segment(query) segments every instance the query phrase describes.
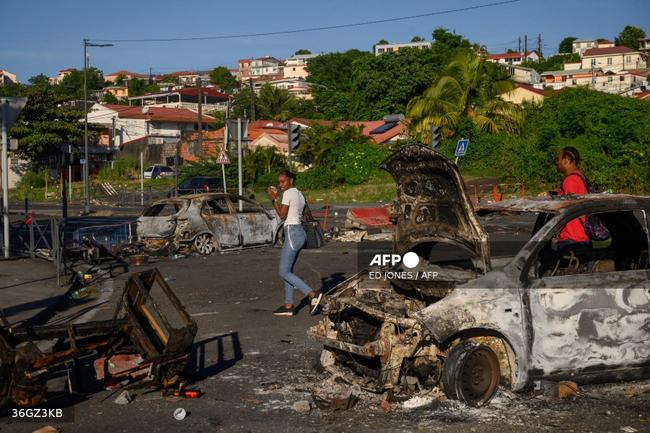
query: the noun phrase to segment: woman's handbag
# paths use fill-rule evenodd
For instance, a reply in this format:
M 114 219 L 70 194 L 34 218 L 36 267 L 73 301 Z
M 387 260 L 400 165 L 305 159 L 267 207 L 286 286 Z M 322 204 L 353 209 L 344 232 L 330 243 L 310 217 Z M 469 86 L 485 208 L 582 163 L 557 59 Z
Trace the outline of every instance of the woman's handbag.
M 325 243 L 324 235 L 320 224 L 317 220 L 306 222 L 302 222 L 302 226 L 306 234 L 306 241 L 304 249 L 315 249 L 323 247 Z

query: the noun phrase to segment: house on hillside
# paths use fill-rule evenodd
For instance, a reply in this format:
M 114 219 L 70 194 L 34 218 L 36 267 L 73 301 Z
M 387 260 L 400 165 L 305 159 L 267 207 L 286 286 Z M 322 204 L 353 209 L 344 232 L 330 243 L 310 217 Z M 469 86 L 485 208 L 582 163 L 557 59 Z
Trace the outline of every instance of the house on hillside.
M 572 42 L 572 53 L 578 53 L 581 57 L 586 50 L 598 47 L 598 39 L 577 39 Z
M 517 104 L 529 103 L 540 104 L 542 103 L 545 97 L 553 93 L 553 91 L 536 88 L 534 86 L 526 84 L 518 84 L 510 91 L 498 96 L 505 101 L 511 102 Z
M 0 86 L 5 85 L 18 83 L 18 81 L 16 75 L 8 71 L 0 69 Z
M 377 56 L 388 53 L 396 52 L 402 49 L 407 48 L 411 48 L 422 49 L 431 48 L 432 42 L 428 41 L 421 41 L 417 42 L 400 43 L 378 44 L 374 46 L 374 55 Z
M 583 54 L 581 65 L 581 69 L 600 68 L 605 72 L 610 71 L 616 73 L 626 70 L 646 69 L 646 60 L 640 51 L 623 46 L 600 47 L 586 50 Z
M 539 61 L 539 55 L 534 51 L 529 51 L 525 53 L 523 52 L 515 52 L 495 54 L 491 54 L 487 56 L 487 61 L 500 64 L 515 65 L 521 65 L 523 62 L 528 61 L 536 62 Z
M 197 87 L 188 87 L 174 90 L 147 94 L 128 98 L 129 102 L 140 101 L 145 105 L 154 107 L 183 108 L 198 112 L 199 90 Z M 202 87 L 201 91 L 202 111 L 205 113 L 213 111 L 227 111 L 229 104 L 233 97 L 218 91 L 213 87 Z
M 110 82 L 115 83 L 119 76 L 123 77 L 126 82 L 134 78 L 143 79 L 147 79 L 150 77 L 147 75 L 138 73 L 125 70 L 121 70 L 114 72 L 104 76 L 105 80 Z
M 60 84 L 66 76 L 67 76 L 76 70 L 75 68 L 66 68 L 68 69 L 63 69 L 58 71 L 58 75 L 55 77 L 49 77 L 48 79 L 49 83 L 53 85 Z
M 513 81 L 518 83 L 529 84 L 533 84 L 541 82 L 541 77 L 539 73 L 534 69 L 515 65 L 504 64 L 503 66 L 510 75 Z
M 182 134 L 198 130 L 198 114 L 188 109 L 145 106 L 141 107 L 136 107 L 114 104 L 94 104 L 88 115 L 88 122 L 102 126 L 99 144 L 109 148 L 119 148 L 123 152 L 127 152 L 137 156 L 140 151 L 147 150 L 147 158 L 150 162 L 165 163 L 170 162 L 165 158 L 175 155 L 175 150 L 180 141 Z M 215 121 L 214 117 L 203 115 L 202 120 L 202 129 L 206 129 L 208 124 Z
M 283 75 L 283 62 L 273 57 L 270 56 L 260 57 L 261 58 L 252 59 L 250 66 L 250 73 L 251 77 L 268 76 L 268 75 L 281 76 Z
M 308 62 L 313 58 L 317 56 L 313 54 L 304 54 L 300 55 L 294 55 L 286 58 L 283 70 L 283 79 L 307 79 L 308 73 L 306 69 Z

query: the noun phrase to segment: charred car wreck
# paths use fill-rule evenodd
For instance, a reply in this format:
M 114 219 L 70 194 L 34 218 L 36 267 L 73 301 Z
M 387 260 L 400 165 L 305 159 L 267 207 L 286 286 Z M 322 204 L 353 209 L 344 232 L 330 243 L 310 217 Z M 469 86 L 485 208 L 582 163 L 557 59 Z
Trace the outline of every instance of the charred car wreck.
M 381 164 L 396 180 L 399 206 L 393 249 L 398 254 L 414 251 L 420 259 L 416 269 L 406 269 L 402 263 L 388 269 L 404 276 L 404 271 L 434 270 L 436 278 L 409 278 L 373 279 L 366 269 L 332 289 L 323 310 L 324 320 L 309 330 L 312 337 L 325 344 L 320 361 L 326 370 L 371 391 L 396 393 L 441 386 L 448 396 L 476 406 L 488 403 L 500 384 L 518 392 L 541 378 L 553 380 L 570 379 L 579 383 L 650 376 L 650 268 L 648 262 L 648 197 L 607 194 L 541 199 L 517 199 L 490 204 L 475 212 L 456 166 L 443 156 L 423 145 L 404 146 Z M 510 257 L 491 258 L 487 234 L 477 216 L 503 212 L 537 216 L 530 239 Z M 583 215 L 596 215 L 607 225 L 610 241 L 581 250 L 554 250 L 553 238 L 568 221 Z M 429 254 L 433 247 L 450 244 L 468 253 L 463 259 L 435 259 Z
M 11 406 L 32 407 L 45 403 L 48 378 L 51 372 L 85 356 L 93 356 L 96 378 L 105 385 L 118 383 L 133 387 L 169 388 L 180 385 L 197 330 L 197 326 L 157 269 L 131 275 L 126 284 L 120 302 L 111 320 L 75 324 L 4 327 L 0 328 L 0 413 Z M 47 342 L 51 349 L 42 350 L 37 343 Z
M 172 253 L 182 249 L 191 249 L 202 255 L 209 255 L 223 249 L 268 244 L 281 241 L 282 222 L 275 212 L 266 209 L 256 201 L 241 196 L 222 193 L 200 193 L 165 199 L 156 202 L 144 212 L 137 222 L 138 237 L 148 252 L 166 251 Z

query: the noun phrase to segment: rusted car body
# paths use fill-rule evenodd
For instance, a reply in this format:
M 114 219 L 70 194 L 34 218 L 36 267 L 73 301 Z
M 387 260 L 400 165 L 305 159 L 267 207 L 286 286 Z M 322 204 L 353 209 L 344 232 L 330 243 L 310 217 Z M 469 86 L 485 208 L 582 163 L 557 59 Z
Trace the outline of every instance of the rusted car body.
M 120 303 L 116 309 L 113 319 L 76 324 L 68 323 L 54 325 L 26 323 L 18 327 L 0 326 L 0 414 L 11 406 L 32 407 L 43 403 L 46 397 L 48 375 L 51 371 L 86 356 L 96 356 L 97 378 L 106 384 L 112 381 L 127 382 L 128 386 L 171 387 L 181 383 L 198 327 L 157 269 L 144 272 L 133 274 L 125 284 Z M 117 371 L 110 365 L 112 360 L 123 357 L 137 358 L 138 362 L 127 369 Z M 39 350 L 38 343 L 54 342 L 51 350 Z
M 530 239 L 513 256 L 492 260 L 486 234 L 470 201 L 456 165 L 433 150 L 418 145 L 402 147 L 381 165 L 393 175 L 398 187 L 399 210 L 393 248 L 399 255 L 412 250 L 421 258 L 417 268 L 407 270 L 401 262 L 389 271 L 434 269 L 437 277 L 419 280 L 411 278 L 372 279 L 369 270 L 362 271 L 333 289 L 324 308 L 324 319 L 310 330 L 310 335 L 325 344 L 320 360 L 325 369 L 369 390 L 399 392 L 442 385 L 448 396 L 476 405 L 488 403 L 500 382 L 518 392 L 538 379 L 570 379 L 578 382 L 601 381 L 650 375 L 650 267 L 648 263 L 648 214 L 650 197 L 598 194 L 575 197 L 536 199 L 517 199 L 490 204 L 478 210 L 479 215 L 503 213 L 537 215 Z M 573 218 L 596 213 L 611 232 L 611 242 L 600 248 L 554 252 L 552 238 Z M 467 252 L 471 260 L 429 261 L 428 250 L 438 244 L 451 244 Z
M 145 249 L 150 251 L 163 250 L 174 252 L 182 248 L 190 247 L 200 254 L 208 255 L 222 249 L 274 243 L 278 240 L 282 222 L 274 211 L 269 211 L 255 201 L 241 196 L 218 193 L 201 193 L 166 199 L 155 202 L 138 218 L 137 225 L 138 238 L 144 243 Z

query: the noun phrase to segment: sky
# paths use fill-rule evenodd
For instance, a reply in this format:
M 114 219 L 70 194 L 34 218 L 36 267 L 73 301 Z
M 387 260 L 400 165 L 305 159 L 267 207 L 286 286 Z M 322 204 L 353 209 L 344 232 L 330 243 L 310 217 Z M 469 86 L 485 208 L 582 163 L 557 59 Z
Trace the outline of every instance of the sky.
M 0 40 L 0 68 L 17 74 L 21 83 L 40 73 L 54 77 L 61 68 L 83 68 L 83 40 L 194 37 L 255 33 L 344 24 L 427 13 L 491 3 L 499 0 L 402 0 L 398 2 L 383 0 L 260 1 L 160 0 L 153 1 L 131 0 L 96 1 L 92 0 L 24 0 L 5 2 L 0 10 L 3 36 Z M 343 51 L 353 48 L 370 51 L 373 44 L 382 39 L 392 42 L 408 42 L 415 34 L 430 40 L 433 28 L 444 27 L 486 46 L 490 52 L 502 52 L 509 48 L 517 49 L 517 38 L 528 34 L 529 45 L 541 33 L 544 55 L 555 53 L 563 36 L 575 36 L 581 38 L 614 38 L 627 24 L 642 27 L 650 34 L 650 0 L 521 0 L 516 3 L 409 20 L 342 29 L 295 34 L 218 40 L 141 43 L 116 42 L 114 47 L 89 49 L 90 64 L 108 74 L 121 69 L 144 73 L 166 73 L 178 70 L 210 69 L 216 66 L 236 67 L 238 59 L 269 55 L 283 59 L 303 47 L 315 53 Z

